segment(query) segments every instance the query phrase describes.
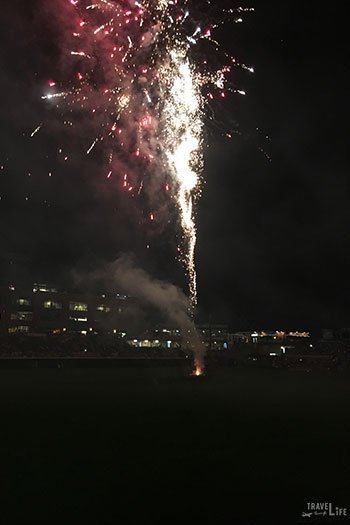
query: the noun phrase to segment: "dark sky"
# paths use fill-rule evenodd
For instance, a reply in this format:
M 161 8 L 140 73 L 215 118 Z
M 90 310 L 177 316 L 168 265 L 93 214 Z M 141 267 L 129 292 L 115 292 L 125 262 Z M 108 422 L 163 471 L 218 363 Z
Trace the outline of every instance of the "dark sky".
M 259 1 L 255 5 L 255 13 L 246 15 L 244 23 L 228 27 L 220 37 L 224 44 L 241 62 L 256 67 L 254 76 L 237 71 L 233 77 L 239 89 L 247 90 L 247 97 L 234 96 L 219 112 L 218 117 L 231 125 L 237 122 L 239 132 L 232 141 L 221 138 L 219 133 L 209 130 L 203 193 L 198 212 L 198 268 L 199 312 L 202 319 L 229 322 L 232 327 L 308 328 L 349 325 L 349 284 L 350 250 L 348 113 L 349 48 L 344 14 L 318 2 L 285 2 Z M 69 150 L 70 137 L 53 119 L 49 131 L 41 130 L 33 141 L 27 137 L 39 123 L 50 119 L 50 111 L 40 99 L 48 79 L 64 75 L 59 58 L 63 43 L 54 18 L 43 1 L 4 0 L 2 4 L 1 37 L 1 100 L 0 199 L 1 280 L 69 282 L 72 269 L 82 271 L 96 267 L 126 251 L 134 252 L 140 264 L 153 275 L 183 284 L 183 271 L 174 260 L 174 234 L 169 226 L 149 225 L 129 199 L 126 203 L 117 187 L 99 175 L 99 158 L 74 155 L 67 164 L 56 153 L 60 143 Z M 74 147 L 78 149 L 80 137 L 75 137 Z M 260 149 L 272 157 L 271 163 Z

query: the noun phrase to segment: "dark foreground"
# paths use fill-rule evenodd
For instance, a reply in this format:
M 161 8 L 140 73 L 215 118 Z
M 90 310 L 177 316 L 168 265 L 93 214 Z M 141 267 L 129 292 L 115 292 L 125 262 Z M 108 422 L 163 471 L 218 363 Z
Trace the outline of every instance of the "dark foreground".
M 159 366 L 104 369 L 48 369 L 0 370 L 1 438 L 1 477 L 6 484 L 1 491 L 1 521 L 5 524 L 47 523 L 142 524 L 194 523 L 199 524 L 311 523 L 301 516 L 308 502 L 332 502 L 336 505 L 350 507 L 350 389 L 348 372 L 291 372 L 280 370 L 233 368 L 212 368 L 204 380 L 187 379 L 180 367 Z M 326 518 L 313 523 L 346 523 L 350 521 Z

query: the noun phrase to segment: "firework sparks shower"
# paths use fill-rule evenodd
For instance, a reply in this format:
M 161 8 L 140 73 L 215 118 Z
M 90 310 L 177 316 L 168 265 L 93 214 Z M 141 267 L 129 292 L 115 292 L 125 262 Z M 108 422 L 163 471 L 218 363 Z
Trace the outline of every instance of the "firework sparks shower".
M 199 187 L 199 175 L 202 165 L 202 152 L 201 148 L 203 123 L 202 118 L 200 99 L 200 93 L 188 59 L 184 50 L 172 50 L 170 53 L 169 62 L 165 68 L 164 74 L 165 78 L 169 78 L 171 87 L 163 112 L 163 116 L 165 120 L 167 129 L 171 131 L 165 139 L 165 151 L 171 172 L 177 183 L 177 201 L 180 213 L 181 224 L 187 245 L 185 258 L 189 279 L 190 294 L 193 302 L 196 302 L 197 293 L 196 286 L 195 254 L 196 236 L 196 230 L 194 216 L 194 199 Z M 178 139 L 174 142 L 170 139 L 174 136 Z
M 48 91 L 42 98 L 56 106 L 64 117 L 64 124 L 73 126 L 76 115 L 89 115 L 88 129 L 92 134 L 86 145 L 85 154 L 91 155 L 100 148 L 106 160 L 104 169 L 106 178 L 117 182 L 128 195 L 136 198 L 142 193 L 146 193 L 150 202 L 149 221 L 157 220 L 156 197 L 160 189 L 174 202 L 178 211 L 181 234 L 178 251 L 187 271 L 192 306 L 196 304 L 197 294 L 195 257 L 196 237 L 195 210 L 201 189 L 201 176 L 203 165 L 204 122 L 208 113 L 206 108 L 225 98 L 227 90 L 245 94 L 227 82 L 233 66 L 251 70 L 222 51 L 213 34 L 224 21 L 241 22 L 242 12 L 253 10 L 239 7 L 220 11 L 208 0 L 198 0 L 192 8 L 190 0 L 97 0 L 92 3 L 85 0 L 68 0 L 65 8 L 73 29 L 67 40 L 71 48 L 68 52 L 72 76 L 68 83 L 50 80 Z M 42 124 L 32 132 L 32 137 L 41 129 Z M 201 23 L 205 11 L 206 19 Z

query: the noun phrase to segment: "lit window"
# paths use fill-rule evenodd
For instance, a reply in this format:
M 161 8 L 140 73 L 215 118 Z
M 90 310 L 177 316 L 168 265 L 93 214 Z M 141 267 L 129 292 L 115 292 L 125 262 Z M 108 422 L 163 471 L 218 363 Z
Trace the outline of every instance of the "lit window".
M 97 311 L 106 313 L 110 312 L 111 308 L 109 306 L 102 304 L 101 304 L 97 306 Z
M 70 310 L 73 311 L 81 311 L 85 312 L 88 311 L 88 305 L 87 303 L 75 302 L 70 302 L 69 307 Z
M 88 321 L 87 317 L 80 317 L 82 318 L 70 316 L 69 319 L 69 320 L 79 322 L 86 322 Z
M 32 312 L 19 312 L 15 313 L 12 313 L 11 316 L 11 320 L 26 321 L 31 321 L 32 319 Z
M 29 306 L 31 305 L 31 301 L 27 299 L 19 298 L 18 300 L 17 298 L 16 304 L 20 306 Z
M 13 327 L 8 329 L 8 333 L 28 333 L 29 331 L 29 326 L 24 326 L 20 325 L 20 326 Z
M 33 291 L 34 293 L 38 292 L 47 293 L 57 293 L 57 288 L 44 284 L 39 284 L 35 283 L 33 287 Z
M 45 309 L 62 309 L 62 304 L 57 302 L 51 301 L 45 301 L 43 304 Z

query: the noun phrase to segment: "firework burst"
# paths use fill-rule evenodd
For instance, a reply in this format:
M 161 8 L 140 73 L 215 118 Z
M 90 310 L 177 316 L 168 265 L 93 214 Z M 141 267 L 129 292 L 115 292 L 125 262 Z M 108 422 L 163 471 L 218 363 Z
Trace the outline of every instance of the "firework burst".
M 250 10 L 239 7 L 220 11 L 209 1 L 198 2 L 193 14 L 189 0 L 97 0 L 92 3 L 85 0 L 67 0 L 67 16 L 73 17 L 74 29 L 72 35 L 73 47 L 70 51 L 72 76 L 68 86 L 63 86 L 57 81 L 49 81 L 49 91 L 42 98 L 55 104 L 66 115 L 68 110 L 74 122 L 74 114 L 84 112 L 90 115 L 95 133 L 86 146 L 87 155 L 100 146 L 106 158 L 105 178 L 119 180 L 122 189 L 134 197 L 147 190 L 146 180 L 152 180 L 152 194 L 157 187 L 169 192 L 179 212 L 182 235 L 180 252 L 187 269 L 192 305 L 197 301 L 195 258 L 196 237 L 195 206 L 200 193 L 203 162 L 203 140 L 204 120 L 208 107 L 214 99 L 225 99 L 227 80 L 233 66 L 248 69 L 221 51 L 219 44 L 212 35 L 224 21 L 241 22 L 242 12 Z M 208 14 L 204 24 L 199 23 L 205 10 Z M 148 215 L 153 222 L 157 214 L 153 209 Z M 32 134 L 38 133 L 40 126 Z

